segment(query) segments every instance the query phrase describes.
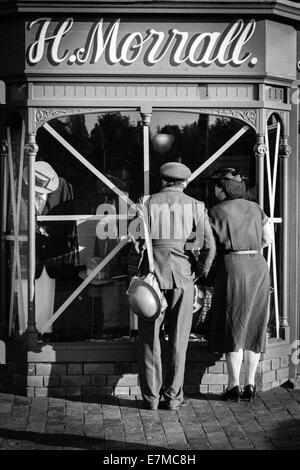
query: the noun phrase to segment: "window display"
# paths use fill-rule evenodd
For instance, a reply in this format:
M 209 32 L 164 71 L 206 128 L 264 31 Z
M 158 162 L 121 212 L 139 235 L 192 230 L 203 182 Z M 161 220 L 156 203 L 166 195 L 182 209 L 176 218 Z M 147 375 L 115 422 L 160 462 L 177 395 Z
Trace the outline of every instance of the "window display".
M 78 244 L 76 224 L 72 221 L 60 221 L 53 223 L 45 221 L 41 222 L 37 220 L 35 237 L 36 243 L 36 268 L 35 291 L 36 325 L 39 332 L 44 324 L 50 319 L 53 313 L 56 281 L 64 277 L 66 272 L 74 265 L 78 256 Z M 35 203 L 37 216 L 46 215 L 64 214 L 68 215 L 73 213 L 73 193 L 72 186 L 63 178 L 58 176 L 50 164 L 42 160 L 38 160 L 35 164 Z M 26 186 L 28 183 L 28 170 L 27 166 L 24 170 L 23 178 Z M 47 334 L 52 332 L 52 326 L 47 330 Z M 21 204 L 26 204 L 26 200 L 23 197 Z M 26 219 L 23 222 L 23 229 L 26 224 Z M 28 291 L 25 287 L 24 292 Z M 27 212 L 23 210 L 22 213 Z

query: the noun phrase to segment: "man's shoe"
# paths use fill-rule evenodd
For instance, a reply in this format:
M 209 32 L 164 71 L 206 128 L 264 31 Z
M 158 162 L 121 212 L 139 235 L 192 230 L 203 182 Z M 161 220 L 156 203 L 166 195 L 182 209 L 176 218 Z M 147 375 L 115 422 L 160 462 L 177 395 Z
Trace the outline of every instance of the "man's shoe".
M 161 403 L 161 408 L 169 410 L 176 410 L 185 406 L 189 403 L 188 399 L 184 398 L 179 402 L 174 402 L 166 401 Z

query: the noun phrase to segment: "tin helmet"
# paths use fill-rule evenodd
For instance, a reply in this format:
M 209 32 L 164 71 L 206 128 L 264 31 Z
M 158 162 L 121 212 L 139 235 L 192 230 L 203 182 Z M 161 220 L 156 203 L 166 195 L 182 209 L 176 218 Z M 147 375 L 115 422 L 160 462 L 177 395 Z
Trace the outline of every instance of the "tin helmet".
M 141 280 L 137 280 L 130 286 L 128 292 L 129 296 L 128 299 L 131 310 L 143 320 L 146 321 L 154 321 L 159 315 L 161 310 L 161 306 L 158 295 L 153 287 L 147 283 Z

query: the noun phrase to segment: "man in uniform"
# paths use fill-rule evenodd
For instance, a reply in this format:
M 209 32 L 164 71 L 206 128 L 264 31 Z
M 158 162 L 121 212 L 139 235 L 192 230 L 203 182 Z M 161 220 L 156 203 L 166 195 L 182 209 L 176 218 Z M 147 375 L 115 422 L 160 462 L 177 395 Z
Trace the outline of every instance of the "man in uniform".
M 194 276 L 192 265 L 195 260 L 193 253 L 198 252 L 197 274 L 205 278 L 210 269 L 215 253 L 215 243 L 204 203 L 188 196 L 183 192 L 187 185 L 191 172 L 187 166 L 177 162 L 171 162 L 163 165 L 160 169 L 160 174 L 162 181 L 162 187 L 161 191 L 149 197 L 147 204 L 147 214 L 153 249 L 153 255 L 156 275 L 161 289 L 164 293 L 168 304 L 165 314 L 160 314 L 156 320 L 151 322 L 139 318 L 139 376 L 142 395 L 145 408 L 154 410 L 158 408 L 160 397 L 164 395 L 164 401 L 161 405 L 168 409 L 177 409 L 186 403 L 183 396 L 183 387 L 186 353 L 192 323 L 193 295 L 193 280 Z M 163 387 L 160 334 L 164 318 L 167 322 L 168 344 L 167 376 Z M 144 253 L 142 268 L 142 272 L 147 272 L 147 257 Z

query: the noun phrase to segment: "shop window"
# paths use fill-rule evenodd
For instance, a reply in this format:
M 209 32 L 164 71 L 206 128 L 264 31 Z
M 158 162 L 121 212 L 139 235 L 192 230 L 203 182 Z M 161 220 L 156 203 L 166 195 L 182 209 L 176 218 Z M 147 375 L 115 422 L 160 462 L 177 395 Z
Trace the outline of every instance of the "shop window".
M 147 186 L 152 194 L 160 189 L 159 167 L 165 162 L 176 161 L 184 163 L 197 173 L 188 186 L 187 193 L 204 202 L 208 208 L 216 203 L 212 187 L 204 177 L 223 166 L 238 168 L 247 178 L 247 198 L 256 201 L 256 160 L 254 155 L 255 131 L 237 119 L 201 113 L 153 110 L 149 132 L 149 151 L 150 173 L 144 171 L 145 134 L 140 113 L 136 111 L 110 112 L 87 114 L 75 114 L 54 119 L 39 129 L 37 133 L 38 152 L 36 162 L 41 171 L 36 173 L 36 184 L 39 188 L 36 195 L 36 323 L 39 332 L 53 341 L 115 338 L 128 337 L 133 324 L 128 307 L 126 292 L 128 284 L 128 244 L 121 242 L 121 235 L 125 235 L 128 221 L 128 202 L 137 200 Z M 7 165 L 2 173 L 6 182 L 6 210 L 8 214 L 6 265 L 12 276 L 1 292 L 7 292 L 5 300 L 10 334 L 24 334 L 27 321 L 27 175 L 27 163 L 24 150 L 25 138 L 24 121 L 17 115 L 12 115 L 7 126 L 5 137 L 8 143 Z M 268 153 L 264 174 L 258 176 L 264 179 L 264 210 L 275 222 L 275 247 L 264 252 L 270 267 L 272 281 L 269 336 L 278 336 L 279 294 L 281 287 L 280 269 L 281 263 L 280 253 L 281 233 L 278 158 L 278 139 L 281 131 L 279 119 L 274 114 L 269 118 L 267 135 Z M 111 225 L 101 222 L 108 208 L 119 218 Z M 104 265 L 91 282 L 86 281 L 94 269 Z
M 107 213 L 127 216 L 127 203 L 120 199 L 114 190 L 115 187 L 131 199 L 135 199 L 143 192 L 142 145 L 142 131 L 140 114 L 134 111 L 130 113 L 121 112 L 75 115 L 55 119 L 37 132 L 37 143 L 39 147 L 37 162 L 46 162 L 51 165 L 59 179 L 59 186 L 48 196 L 47 203 L 37 218 L 40 231 L 36 235 L 36 297 L 45 296 L 45 291 L 52 294 L 47 303 L 50 307 L 47 312 L 36 305 L 36 322 L 46 325 L 56 311 L 61 313 L 55 322 L 46 329 L 41 327 L 40 331 L 53 340 L 70 340 L 108 338 L 117 338 L 129 335 L 129 315 L 126 295 L 128 267 L 128 245 L 119 250 L 90 283 L 68 304 L 70 297 L 93 270 L 114 250 L 118 248 L 120 240 L 120 225 L 123 219 L 104 224 L 100 217 Z M 102 175 L 110 182 L 110 188 L 106 185 Z M 81 159 L 74 157 L 75 153 L 80 155 Z M 49 129 L 53 130 L 54 134 L 49 133 Z M 90 170 L 89 163 L 95 171 Z
M 218 203 L 214 194 L 214 186 L 205 177 L 222 167 L 237 168 L 247 179 L 247 197 L 251 200 L 256 200 L 256 159 L 254 153 L 254 147 L 256 139 L 255 131 L 236 119 L 226 117 L 204 114 L 181 112 L 176 113 L 164 111 L 155 111 L 152 116 L 150 132 L 150 184 L 151 192 L 158 191 L 160 187 L 159 168 L 163 163 L 170 161 L 177 161 L 185 164 L 194 172 L 200 171 L 198 176 L 192 179 L 185 192 L 193 197 L 204 202 L 208 209 Z M 213 286 L 215 269 L 213 265 L 206 283 Z M 197 329 L 191 331 L 196 333 Z
M 264 179 L 264 209 L 266 213 L 271 219 L 273 223 L 274 233 L 274 245 L 263 251 L 269 265 L 271 281 L 270 308 L 270 318 L 268 328 L 269 337 L 279 337 L 279 326 L 280 306 L 282 287 L 282 271 L 280 267 L 282 266 L 282 230 L 281 207 L 281 177 L 279 163 L 279 148 L 280 138 L 283 134 L 281 121 L 276 114 L 272 114 L 267 121 L 266 139 L 267 149 L 263 179 Z

